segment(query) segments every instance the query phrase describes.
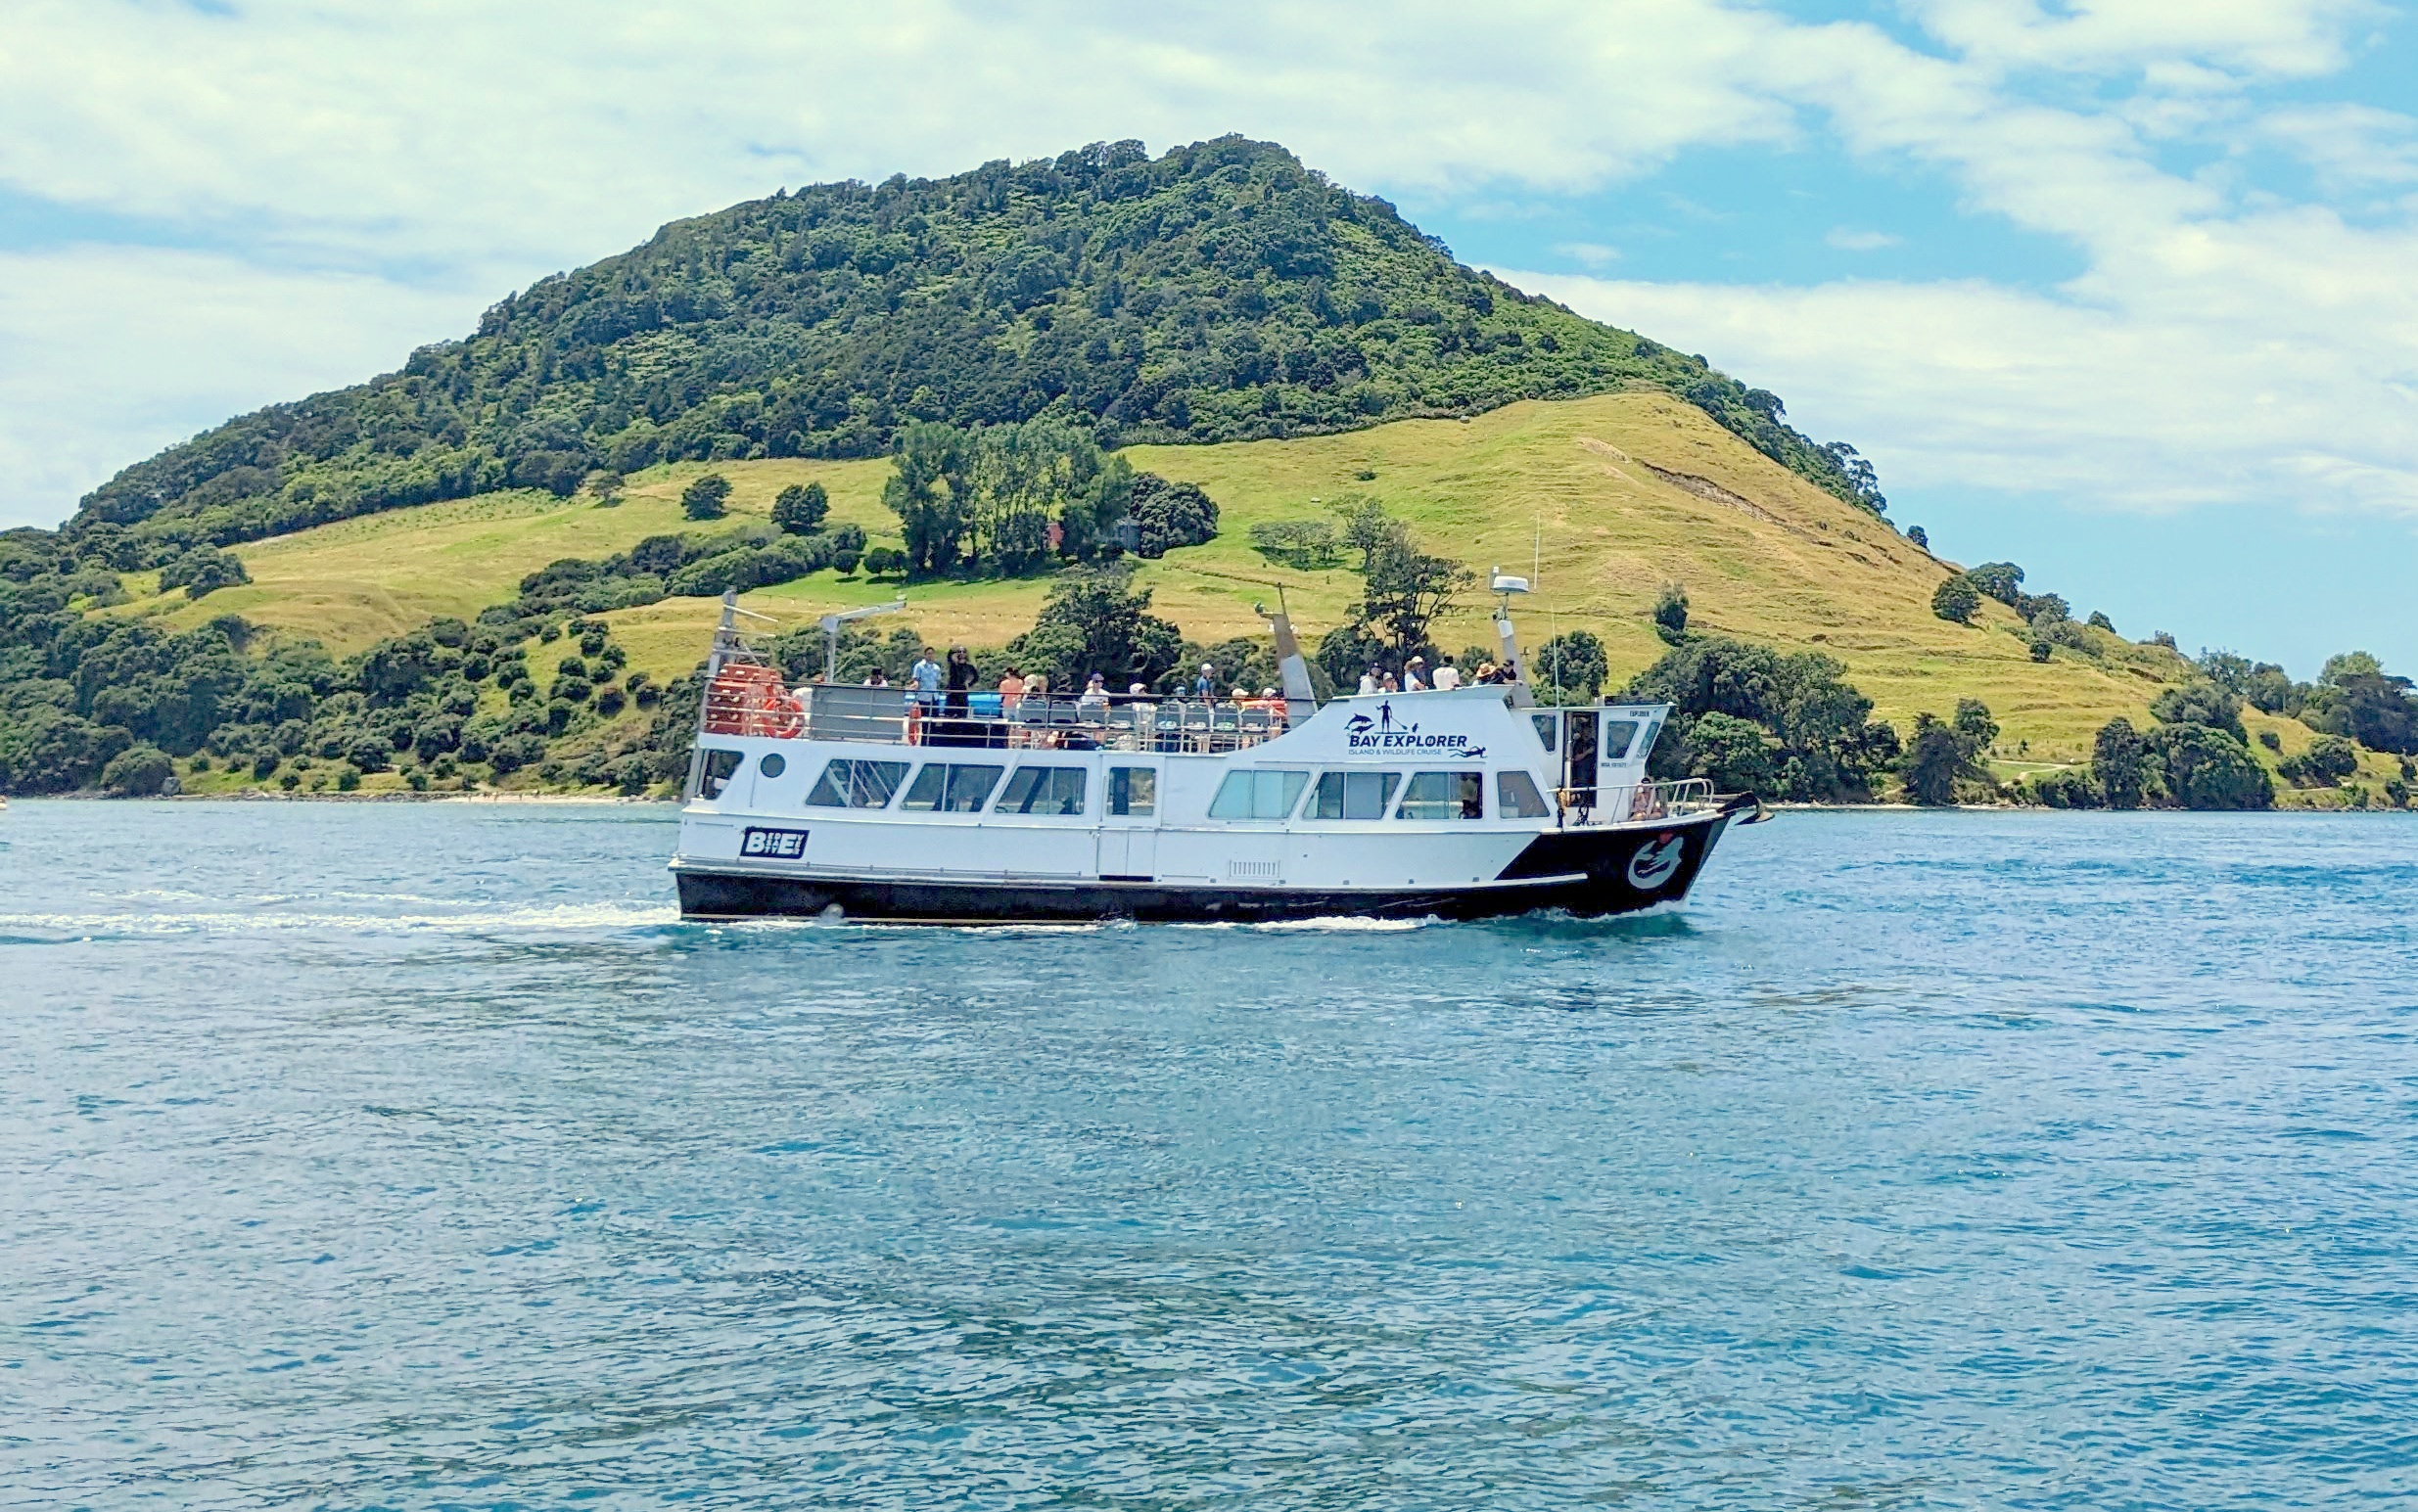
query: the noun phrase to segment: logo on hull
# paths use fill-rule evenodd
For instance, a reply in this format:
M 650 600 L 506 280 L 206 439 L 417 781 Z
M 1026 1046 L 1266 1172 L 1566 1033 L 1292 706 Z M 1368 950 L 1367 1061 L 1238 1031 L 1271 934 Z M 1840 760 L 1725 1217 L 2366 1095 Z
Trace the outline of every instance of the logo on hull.
M 1626 873 L 1629 882 L 1642 891 L 1651 891 L 1660 887 L 1678 870 L 1684 858 L 1684 838 L 1676 833 L 1665 833 L 1640 847 L 1627 866 Z

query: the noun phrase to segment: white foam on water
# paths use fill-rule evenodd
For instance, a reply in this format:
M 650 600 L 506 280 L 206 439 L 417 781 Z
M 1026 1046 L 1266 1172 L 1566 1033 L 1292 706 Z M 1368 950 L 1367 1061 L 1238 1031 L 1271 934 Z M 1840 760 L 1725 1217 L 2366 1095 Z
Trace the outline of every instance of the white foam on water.
M 281 910 L 0 914 L 0 928 L 65 933 L 80 937 L 132 934 L 378 932 L 460 934 L 488 933 L 554 933 L 642 929 L 678 924 L 677 909 L 670 904 L 584 903 L 539 907 L 496 908 L 471 904 L 454 913 L 383 914 L 285 911 Z

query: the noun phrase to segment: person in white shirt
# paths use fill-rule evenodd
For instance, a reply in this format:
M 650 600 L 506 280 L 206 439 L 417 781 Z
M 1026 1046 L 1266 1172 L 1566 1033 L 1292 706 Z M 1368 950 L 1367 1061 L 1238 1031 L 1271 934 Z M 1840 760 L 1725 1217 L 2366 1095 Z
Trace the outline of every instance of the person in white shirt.
M 1415 656 L 1407 663 L 1403 676 L 1402 692 L 1413 693 L 1426 690 L 1427 684 L 1424 678 L 1425 664 L 1423 658 Z
M 1461 674 L 1448 656 L 1442 656 L 1434 673 L 1432 686 L 1439 691 L 1453 690 L 1461 685 Z
M 1364 670 L 1359 681 L 1357 692 L 1361 695 L 1373 695 L 1380 691 L 1376 669 L 1372 666 Z

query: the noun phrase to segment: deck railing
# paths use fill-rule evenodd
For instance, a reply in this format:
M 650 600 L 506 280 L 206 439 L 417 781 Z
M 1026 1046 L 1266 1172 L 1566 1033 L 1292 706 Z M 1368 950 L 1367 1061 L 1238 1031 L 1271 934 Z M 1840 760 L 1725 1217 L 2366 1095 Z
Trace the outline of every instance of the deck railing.
M 703 722 L 706 733 L 790 737 L 875 744 L 1004 748 L 1045 748 L 1199 754 L 1218 754 L 1254 747 L 1287 730 L 1288 712 L 1282 701 L 1218 702 L 1131 695 L 1031 695 L 1009 700 L 995 691 L 920 694 L 910 689 L 812 685 L 792 691 L 760 688 L 751 674 L 709 687 Z
M 1702 778 L 1686 779 L 1631 785 L 1560 790 L 1558 795 L 1563 825 L 1575 827 L 1644 822 L 1697 813 L 1719 806 L 1711 780 Z

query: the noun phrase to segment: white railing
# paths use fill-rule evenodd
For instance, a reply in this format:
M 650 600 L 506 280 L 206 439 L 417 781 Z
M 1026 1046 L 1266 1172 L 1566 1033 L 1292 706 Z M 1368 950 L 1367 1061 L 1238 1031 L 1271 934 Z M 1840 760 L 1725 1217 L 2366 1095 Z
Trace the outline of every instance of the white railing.
M 920 694 L 910 689 L 815 684 L 791 690 L 764 681 L 767 669 L 734 667 L 708 689 L 703 732 L 895 745 L 1006 748 L 1041 748 L 1207 754 L 1248 749 L 1282 734 L 1289 726 L 1288 710 L 1282 700 L 1207 701 L 1122 695 L 1030 695 L 1008 700 L 993 690 Z
M 1700 813 L 1719 806 L 1711 780 L 1702 777 L 1670 781 L 1581 789 L 1562 789 L 1556 793 L 1563 824 L 1572 827 L 1645 822 Z

